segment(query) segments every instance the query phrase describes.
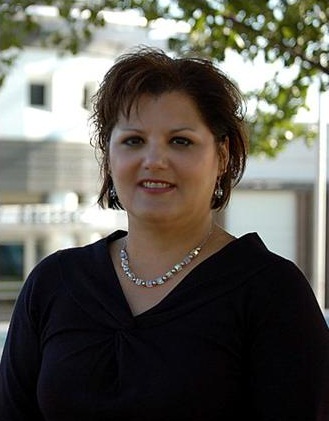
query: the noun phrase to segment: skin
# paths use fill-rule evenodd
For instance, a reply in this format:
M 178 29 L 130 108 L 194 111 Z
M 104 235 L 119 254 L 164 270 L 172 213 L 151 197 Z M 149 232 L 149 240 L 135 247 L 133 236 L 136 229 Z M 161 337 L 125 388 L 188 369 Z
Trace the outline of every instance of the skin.
M 211 227 L 213 216 L 210 205 L 217 178 L 225 171 L 228 158 L 228 142 L 224 142 L 219 151 L 213 135 L 203 120 L 193 100 L 182 92 L 171 92 L 155 96 L 143 95 L 132 109 L 128 119 L 121 115 L 111 134 L 109 151 L 110 155 L 111 173 L 118 196 L 128 215 L 128 230 L 127 249 L 133 270 L 144 279 L 151 279 L 165 272 L 175 263 L 185 256 L 188 251 L 203 241 Z M 163 298 L 196 264 L 229 241 L 228 234 L 216 227 L 197 261 L 187 267 L 182 274 L 164 285 L 154 288 L 142 288 L 133 284 L 123 276 L 118 257 L 122 243 L 119 239 L 110 251 L 124 292 L 135 314 L 150 307 Z
M 110 158 L 112 175 L 117 193 L 127 212 L 131 224 L 155 223 L 159 225 L 175 225 L 180 226 L 209 219 L 211 198 L 215 187 L 216 180 L 223 170 L 224 164 L 218 154 L 213 134 L 204 123 L 193 102 L 187 95 L 177 92 L 163 94 L 158 97 L 142 96 L 138 104 L 138 110 L 134 107 L 129 119 L 121 116 L 112 133 L 110 141 Z

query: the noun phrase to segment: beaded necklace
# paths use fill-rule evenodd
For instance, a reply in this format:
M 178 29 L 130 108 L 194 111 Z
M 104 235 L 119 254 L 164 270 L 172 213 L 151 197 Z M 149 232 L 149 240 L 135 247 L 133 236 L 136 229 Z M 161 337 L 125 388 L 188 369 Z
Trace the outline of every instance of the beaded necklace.
M 165 283 L 183 269 L 183 268 L 191 263 L 193 259 L 197 257 L 203 247 L 209 239 L 213 231 L 212 227 L 206 237 L 201 244 L 189 251 L 182 261 L 176 264 L 164 274 L 154 279 L 146 280 L 141 279 L 131 271 L 129 263 L 129 257 L 126 249 L 127 245 L 126 240 L 123 245 L 120 251 L 121 266 L 126 277 L 136 285 L 149 288 L 161 285 Z

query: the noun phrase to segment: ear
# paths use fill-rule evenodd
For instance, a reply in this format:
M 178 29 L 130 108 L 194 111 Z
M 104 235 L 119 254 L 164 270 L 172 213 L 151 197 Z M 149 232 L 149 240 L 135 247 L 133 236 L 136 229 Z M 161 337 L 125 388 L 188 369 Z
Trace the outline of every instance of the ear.
M 218 176 L 220 177 L 227 171 L 227 167 L 229 162 L 229 137 L 227 136 L 226 135 L 222 142 L 219 143 L 218 148 Z

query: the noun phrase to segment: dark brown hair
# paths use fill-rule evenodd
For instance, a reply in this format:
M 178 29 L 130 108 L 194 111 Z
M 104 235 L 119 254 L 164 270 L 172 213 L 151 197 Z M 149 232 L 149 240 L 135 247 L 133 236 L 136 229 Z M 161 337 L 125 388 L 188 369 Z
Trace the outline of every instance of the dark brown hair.
M 247 153 L 247 144 L 246 125 L 244 120 L 245 112 L 244 101 L 240 92 L 233 82 L 213 64 L 210 60 L 198 57 L 188 57 L 172 58 L 163 51 L 155 48 L 140 46 L 137 50 L 121 55 L 106 74 L 94 98 L 93 113 L 91 118 L 95 131 L 91 142 L 95 148 L 100 161 L 102 184 L 98 199 L 98 203 L 104 208 L 108 207 L 119 209 L 123 208 L 117 198 L 113 199 L 109 193 L 113 185 L 109 164 L 109 141 L 111 133 L 121 114 L 128 116 L 132 106 L 143 94 L 159 95 L 166 92 L 180 91 L 187 95 L 193 100 L 206 124 L 219 144 L 229 138 L 229 160 L 227 168 L 221 179 L 221 186 L 223 193 L 221 198 L 214 197 L 211 204 L 211 209 L 221 209 L 228 203 L 232 187 L 238 183 L 241 178 L 245 168 Z

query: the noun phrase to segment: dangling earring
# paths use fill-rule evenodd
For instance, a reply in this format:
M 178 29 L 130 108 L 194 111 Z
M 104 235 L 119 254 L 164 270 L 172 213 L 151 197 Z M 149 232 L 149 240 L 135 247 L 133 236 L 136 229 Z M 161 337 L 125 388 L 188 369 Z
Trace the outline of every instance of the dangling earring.
M 116 190 L 114 184 L 113 184 L 110 190 L 110 197 L 114 202 L 117 198 L 117 195 Z
M 223 190 L 221 186 L 220 185 L 221 181 L 220 177 L 218 177 L 216 183 L 216 187 L 214 193 L 215 198 L 220 199 L 223 195 Z

